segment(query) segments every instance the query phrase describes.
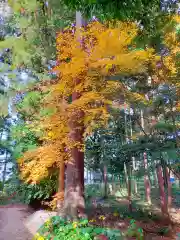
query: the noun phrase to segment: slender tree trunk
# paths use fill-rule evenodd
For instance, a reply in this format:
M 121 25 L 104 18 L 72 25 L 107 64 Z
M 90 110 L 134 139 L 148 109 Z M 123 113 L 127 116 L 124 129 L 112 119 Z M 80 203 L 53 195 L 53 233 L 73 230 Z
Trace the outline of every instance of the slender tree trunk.
M 134 193 L 137 194 L 137 182 L 134 172 L 135 174 L 136 166 L 135 161 L 135 157 L 132 157 L 133 169 L 133 177 L 134 189 Z
M 168 208 L 166 198 L 164 186 L 164 182 L 163 173 L 162 167 L 163 166 L 159 165 L 157 167 L 157 174 L 159 186 L 160 198 L 161 211 L 164 216 L 167 217 L 169 216 L 168 212 Z
M 5 151 L 5 158 L 4 167 L 2 179 L 2 188 L 4 191 L 4 187 L 6 179 L 7 165 L 8 158 L 7 151 Z
M 57 204 L 58 212 L 62 211 L 60 210 L 63 209 L 64 198 L 65 182 L 65 165 L 63 160 L 60 165 L 59 171 L 58 186 L 58 194 L 60 194 L 60 199 L 58 199 Z
M 148 203 L 149 204 L 151 204 L 151 187 L 149 177 L 147 172 L 148 170 L 147 155 L 144 151 L 143 158 L 145 172 L 144 177 L 145 190 L 146 200 Z
M 108 188 L 107 173 L 107 168 L 104 164 L 103 171 L 103 177 L 104 191 L 104 198 L 107 198 L 108 196 Z
M 145 172 L 144 177 L 145 190 L 146 200 L 149 203 L 147 204 L 151 204 L 151 189 L 150 182 L 148 174 L 148 169 L 147 154 L 145 151 L 143 154 L 143 160 Z M 145 128 L 144 117 L 144 113 L 142 109 L 140 114 L 141 116 L 141 125 L 143 131 Z M 143 135 L 143 132 L 142 133 Z
M 134 184 L 134 189 L 133 189 L 135 194 L 137 194 L 137 182 L 135 176 L 135 174 L 134 174 L 136 170 L 136 164 L 135 160 L 136 160 L 134 156 L 132 158 L 133 172 L 133 184 L 134 182 L 133 186 Z M 131 140 L 133 135 L 132 123 L 131 114 L 130 117 L 130 132 Z
M 124 163 L 124 169 L 125 179 L 127 188 L 128 190 L 128 179 L 127 166 L 125 162 Z
M 137 180 L 135 178 L 134 181 L 134 193 L 137 194 L 138 192 L 137 184 Z
M 119 175 L 119 179 L 120 189 L 121 187 L 121 175 Z
M 132 212 L 132 202 L 131 189 L 132 191 L 131 186 L 131 173 L 130 166 L 128 166 L 128 168 L 126 163 L 124 163 L 124 169 L 126 181 L 127 189 L 128 197 L 129 207 L 129 211 Z
M 141 127 L 143 131 L 144 129 L 144 125 L 145 127 L 144 120 L 144 114 L 142 109 L 140 112 L 141 123 Z M 141 134 L 143 135 L 144 133 L 142 130 Z
M 90 169 L 90 184 L 92 184 L 92 173 Z
M 170 210 L 172 203 L 172 188 L 170 180 L 170 169 L 169 171 L 168 167 L 166 167 L 166 171 L 167 181 L 167 185 L 168 199 L 167 203 L 168 205 L 168 209 Z
M 156 188 L 158 185 L 158 181 L 156 167 L 157 161 L 155 159 L 154 163 L 155 161 L 154 169 L 153 173 L 154 171 L 154 182 Z
M 131 178 L 131 170 L 129 165 L 128 168 L 128 193 L 129 207 L 129 211 L 132 212 L 132 193 Z
M 112 175 L 112 193 L 115 194 L 116 190 L 115 177 L 113 173 Z

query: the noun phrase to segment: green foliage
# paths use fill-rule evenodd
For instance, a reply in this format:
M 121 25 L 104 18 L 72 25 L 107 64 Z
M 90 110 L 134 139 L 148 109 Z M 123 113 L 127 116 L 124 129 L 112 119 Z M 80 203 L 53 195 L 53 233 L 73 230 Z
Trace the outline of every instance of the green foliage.
M 163 227 L 159 229 L 158 233 L 162 236 L 164 236 L 168 234 L 170 230 L 169 227 Z
M 173 132 L 174 128 L 173 124 L 169 123 L 162 122 L 158 122 L 158 123 L 154 125 L 154 128 L 160 131 L 165 132 Z
M 13 144 L 13 158 L 17 161 L 18 158 L 22 157 L 23 153 L 29 150 L 32 150 L 38 147 L 42 143 L 39 139 L 39 135 L 37 135 L 32 129 L 31 125 L 31 121 L 25 121 L 28 120 L 34 115 L 35 111 L 39 109 L 38 107 L 40 104 L 42 96 L 40 92 L 34 91 L 28 93 L 18 105 L 17 108 L 19 112 L 19 117 L 24 120 L 19 120 L 15 125 L 11 126 L 10 132 L 11 140 L 15 140 L 15 144 Z M 13 179 L 10 179 L 7 187 L 9 192 L 16 192 L 20 197 L 22 202 L 24 202 L 28 204 L 37 199 L 42 201 L 51 198 L 55 193 L 57 189 L 57 174 L 55 170 L 53 174 L 54 175 L 50 174 L 49 178 L 42 180 L 38 185 L 32 184 L 28 184 L 20 181 L 13 182 Z M 20 177 L 20 174 L 18 170 L 14 175 L 14 178 L 16 175 L 17 181 Z
M 153 9 L 156 13 L 160 8 L 159 2 L 158 0 L 154 0 L 150 2 L 149 1 L 139 0 L 124 1 L 122 2 L 114 0 L 115 1 L 101 0 L 87 0 L 83 1 L 71 0 L 64 0 L 64 3 L 68 5 L 70 7 L 75 10 L 80 10 L 86 14 L 87 15 L 96 15 L 97 17 L 113 19 L 117 19 L 117 18 L 122 20 L 133 19 L 143 19 L 144 15 L 151 12 L 153 13 Z M 149 10 L 150 12 L 147 11 Z
M 98 197 L 96 196 L 100 197 L 102 196 L 102 192 L 103 192 L 102 188 L 100 184 L 88 184 L 85 189 L 85 198 L 88 199 L 89 199 L 95 196 Z
M 53 0 L 49 2 L 51 14 L 43 2 L 38 1 L 34 0 L 30 1 L 24 1 L 18 0 L 17 2 L 9 1 L 14 13 L 9 24 L 17 27 L 22 34 L 17 38 L 14 36 L 10 36 L 0 43 L 0 48 L 8 48 L 12 49 L 12 61 L 14 66 L 22 67 L 27 67 L 37 76 L 42 79 L 47 78 L 47 64 L 49 60 L 54 59 L 55 61 L 56 53 L 56 32 L 68 25 L 73 21 L 74 13 L 58 0 Z M 20 13 L 23 8 L 24 10 L 24 14 Z
M 108 172 L 113 173 L 121 172 L 123 170 L 123 166 L 122 161 L 124 158 L 120 151 L 120 148 L 123 142 L 124 138 L 124 122 L 121 117 L 121 114 L 118 112 L 115 116 L 120 115 L 116 118 L 112 116 L 109 122 L 109 127 L 105 129 L 99 129 L 86 139 L 86 148 L 85 153 L 86 157 L 86 161 L 85 163 L 87 168 L 95 170 L 100 169 L 104 166 L 105 163 L 108 168 Z
M 130 223 L 130 225 L 127 231 L 126 236 L 129 237 L 136 237 L 137 240 L 143 240 L 144 238 L 143 230 L 142 228 L 138 228 L 136 224 L 135 220 L 131 220 Z
M 11 139 L 15 139 L 16 143 L 13 149 L 13 156 L 16 160 L 17 159 L 22 156 L 22 154 L 26 151 L 31 149 L 35 149 L 38 145 L 38 139 L 32 131 L 31 131 L 29 126 L 23 123 L 18 123 L 20 124 L 11 127 Z
M 33 150 L 34 149 L 42 143 L 39 139 L 40 136 L 35 132 L 32 130 L 31 121 L 33 121 L 36 113 L 37 113 L 40 105 L 41 104 L 42 94 L 36 91 L 32 91 L 32 92 L 27 93 L 23 100 L 17 104 L 17 109 L 19 113 L 19 118 L 22 120 L 20 120 L 14 125 L 10 128 L 10 134 L 11 138 L 14 142 L 15 139 L 15 146 L 13 146 L 13 156 L 16 160 L 17 159 L 22 156 L 23 153 L 29 150 Z
M 23 100 L 19 102 L 16 106 L 17 111 L 21 114 L 21 118 L 25 119 L 26 120 L 33 120 L 35 117 L 39 112 L 39 107 L 41 106 L 43 95 L 41 92 L 35 91 L 29 91 L 23 98 Z
M 43 201 L 51 199 L 52 195 L 56 193 L 57 189 L 57 172 L 55 171 L 53 175 L 50 176 L 50 177 L 43 180 L 38 184 L 37 185 L 33 184 L 28 184 L 21 181 L 20 181 L 19 177 L 19 173 L 17 169 L 13 169 L 13 173 L 11 177 L 11 178 L 6 181 L 4 189 L 4 193 L 7 199 L 10 195 L 14 195 L 14 196 L 11 201 L 16 202 L 22 202 L 28 204 L 35 200 Z
M 1 180 L 0 182 L 0 190 L 1 192 L 3 188 L 3 184 Z
M 53 217 L 49 220 L 38 230 L 38 234 L 34 237 L 34 240 L 36 239 L 40 239 L 39 235 L 40 236 L 44 239 L 50 240 L 53 237 L 54 240 L 62 240 L 60 239 L 69 240 L 95 240 L 98 235 L 102 234 L 106 236 L 111 240 L 122 239 L 122 236 L 119 230 L 108 229 L 91 226 L 88 222 L 88 220 L 84 219 L 77 222 L 72 222 L 63 220 L 63 219 L 58 216 L 54 216 L 56 217 Z
M 57 179 L 55 176 L 54 178 L 50 178 L 42 180 L 39 184 L 35 185 L 36 184 L 29 184 L 23 183 L 19 186 L 18 191 L 18 192 L 22 197 L 23 195 L 23 201 L 28 204 L 32 202 L 32 201 L 36 199 L 41 200 L 46 200 L 52 197 L 52 193 L 53 195 L 57 190 Z

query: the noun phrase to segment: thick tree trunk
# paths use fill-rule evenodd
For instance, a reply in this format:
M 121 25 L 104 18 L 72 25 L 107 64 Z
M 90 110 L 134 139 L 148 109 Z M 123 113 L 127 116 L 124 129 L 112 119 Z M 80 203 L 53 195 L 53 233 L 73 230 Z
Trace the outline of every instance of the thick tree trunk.
M 67 215 L 74 219 L 75 218 L 83 216 L 85 211 L 84 189 L 84 154 L 78 147 L 74 147 L 71 151 L 71 161 L 67 164 L 66 175 L 67 176 L 66 183 L 65 197 L 65 201 L 64 205 L 66 214 Z M 72 130 L 70 136 L 74 143 L 78 143 L 82 144 L 83 142 L 83 136 L 84 128 L 81 122 L 80 124 L 78 120 L 83 119 L 83 112 L 77 110 L 73 116 L 70 125 L 71 123 L 71 128 Z M 77 100 L 77 95 L 73 93 L 73 102 L 76 98 Z
M 159 186 L 160 198 L 161 211 L 164 216 L 167 217 L 169 216 L 168 212 L 168 208 L 166 198 L 164 186 L 164 182 L 163 175 L 162 167 L 163 166 L 159 165 L 157 167 L 157 174 Z
M 149 204 L 151 204 L 151 187 L 149 177 L 147 172 L 148 170 L 147 155 L 144 151 L 143 158 L 145 172 L 144 177 L 145 190 L 146 200 L 148 203 Z
M 66 215 L 70 217 L 71 219 L 75 219 L 79 217 L 85 217 L 85 210 L 84 187 L 84 154 L 79 148 L 75 146 L 71 151 L 71 158 L 72 156 L 71 162 L 68 163 L 66 173 L 67 177 L 66 182 L 65 199 L 64 206 Z M 78 143 L 83 144 L 83 136 L 84 130 L 83 121 L 84 113 L 80 110 L 77 109 L 76 111 L 71 118 L 70 126 L 71 128 L 70 138 L 74 143 Z M 78 33 L 79 28 L 83 26 L 83 21 L 82 16 L 80 12 L 76 12 L 76 29 Z M 79 98 L 80 97 L 79 93 L 74 92 L 72 95 L 72 102 Z M 78 35 L 78 41 L 82 41 L 81 36 Z M 78 84 L 80 80 L 76 79 L 76 84 Z

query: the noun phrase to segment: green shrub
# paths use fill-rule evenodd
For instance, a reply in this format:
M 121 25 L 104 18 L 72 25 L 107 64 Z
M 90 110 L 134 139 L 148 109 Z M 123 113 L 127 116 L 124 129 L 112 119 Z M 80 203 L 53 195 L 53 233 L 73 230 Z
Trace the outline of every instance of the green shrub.
M 0 191 L 4 190 L 3 189 L 3 184 L 1 180 L 0 182 Z
M 94 240 L 96 236 L 102 234 L 108 237 L 109 240 L 117 240 L 123 239 L 121 234 L 119 230 L 108 229 L 92 226 L 89 223 L 86 219 L 75 222 L 66 221 L 61 218 L 58 216 L 54 216 L 49 220 L 42 226 L 41 227 L 38 232 L 34 238 L 34 240 L 49 240 L 53 238 L 55 240 Z
M 130 225 L 125 235 L 128 237 L 134 237 L 138 240 L 143 240 L 144 238 L 143 230 L 142 228 L 138 228 L 138 226 L 136 224 L 135 220 L 131 220 L 130 223 Z
M 44 201 L 48 200 L 52 195 L 56 193 L 57 189 L 57 173 L 50 177 L 52 178 L 47 178 L 43 180 L 41 180 L 39 184 L 29 184 L 24 182 L 20 182 L 19 179 L 15 179 L 15 173 L 13 177 L 12 177 L 6 182 L 5 187 L 5 191 L 7 195 L 7 196 L 11 196 L 12 194 L 16 192 L 16 195 L 15 197 L 12 198 L 16 201 L 17 201 L 16 196 L 20 199 L 19 200 L 19 201 L 24 203 L 29 204 L 33 201 L 35 200 Z
M 23 201 L 28 204 L 32 201 L 36 199 L 43 200 L 49 199 L 56 190 L 57 186 L 56 185 L 56 179 L 44 179 L 38 184 L 30 184 L 22 183 L 19 187 L 18 191 L 23 197 Z
M 102 197 L 103 193 L 102 189 L 101 184 L 89 184 L 85 186 L 85 196 L 86 198 L 97 197 Z

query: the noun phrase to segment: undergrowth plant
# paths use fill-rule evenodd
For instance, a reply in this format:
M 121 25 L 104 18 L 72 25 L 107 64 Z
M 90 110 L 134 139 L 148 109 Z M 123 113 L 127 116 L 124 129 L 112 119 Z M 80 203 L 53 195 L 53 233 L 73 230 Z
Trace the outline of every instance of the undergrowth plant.
M 132 219 L 130 222 L 130 225 L 125 235 L 128 237 L 135 237 L 135 239 L 139 240 L 143 240 L 144 238 L 143 229 L 138 227 L 135 220 Z
M 115 229 L 99 228 L 101 227 L 91 226 L 86 218 L 77 222 L 73 222 L 67 221 L 58 216 L 55 216 L 50 219 L 43 225 L 39 229 L 37 234 L 35 235 L 33 240 L 49 240 L 53 238 L 55 240 L 61 240 L 59 239 L 68 240 L 72 240 L 70 239 L 77 240 L 95 240 L 98 235 L 102 235 L 107 236 L 109 240 L 116 240 L 123 239 L 121 234 L 119 230 Z

